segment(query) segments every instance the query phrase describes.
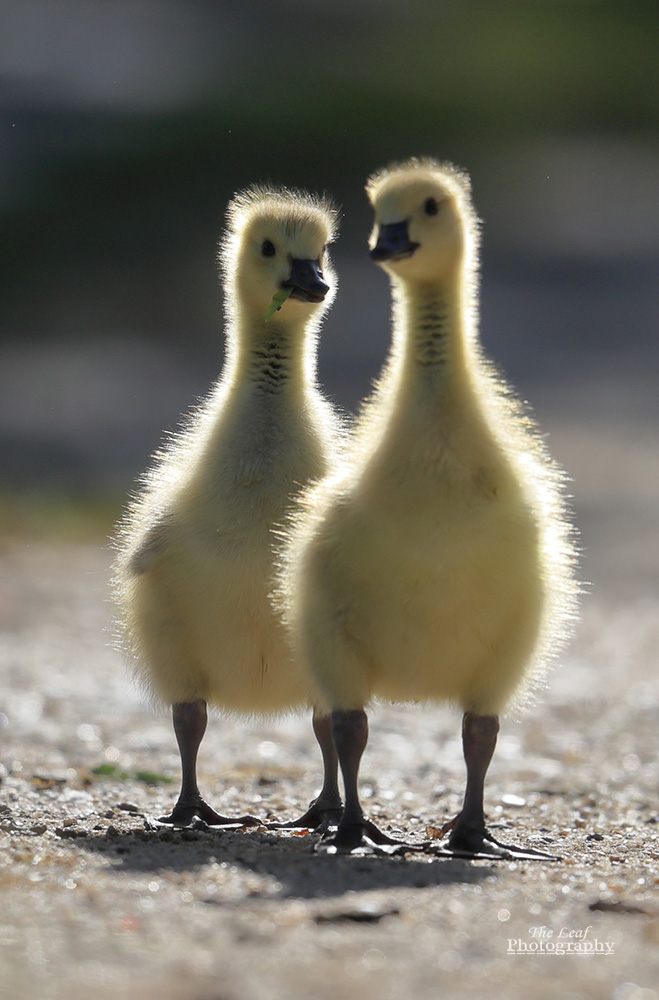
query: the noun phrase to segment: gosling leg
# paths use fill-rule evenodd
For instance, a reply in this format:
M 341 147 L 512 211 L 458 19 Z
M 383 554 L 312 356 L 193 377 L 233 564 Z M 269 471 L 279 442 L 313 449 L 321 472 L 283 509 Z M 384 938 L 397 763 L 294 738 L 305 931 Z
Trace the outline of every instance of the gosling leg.
M 207 725 L 207 707 L 204 699 L 188 703 L 175 703 L 172 708 L 174 729 L 180 753 L 182 770 L 182 781 L 180 794 L 172 813 L 168 816 L 159 817 L 157 822 L 182 827 L 188 826 L 199 821 L 211 826 L 236 825 L 258 825 L 260 820 L 250 815 L 231 818 L 220 815 L 202 798 L 197 785 L 196 769 L 198 749 L 205 733 Z
M 388 836 L 369 820 L 365 818 L 359 798 L 358 787 L 358 778 L 360 762 L 368 739 L 368 723 L 366 713 L 362 710 L 334 710 L 332 714 L 332 729 L 334 742 L 343 778 L 345 797 L 344 809 L 336 835 L 325 843 L 342 852 L 348 852 L 361 846 L 367 846 L 369 842 L 376 845 L 400 845 L 404 843 Z
M 557 860 L 554 856 L 530 849 L 501 844 L 487 831 L 484 813 L 484 788 L 485 778 L 496 744 L 499 727 L 498 717 L 494 715 L 481 715 L 471 712 L 464 712 L 462 729 L 463 749 L 467 772 L 466 788 L 463 807 L 460 813 L 442 828 L 443 833 L 450 831 L 448 846 L 450 852 L 459 856 L 485 856 L 506 858 L 542 858 L 546 860 Z
M 323 764 L 323 785 L 319 796 L 311 802 L 308 810 L 299 818 L 283 823 L 267 824 L 272 829 L 287 829 L 310 828 L 323 833 L 339 823 L 343 808 L 338 785 L 338 760 L 332 733 L 332 717 L 328 714 L 322 713 L 314 707 L 312 719 L 313 730 L 320 748 Z

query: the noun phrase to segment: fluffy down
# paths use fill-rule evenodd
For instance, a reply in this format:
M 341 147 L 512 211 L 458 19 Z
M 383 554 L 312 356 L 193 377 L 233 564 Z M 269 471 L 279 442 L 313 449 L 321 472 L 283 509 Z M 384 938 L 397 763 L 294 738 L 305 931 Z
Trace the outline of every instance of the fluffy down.
M 326 473 L 334 460 L 339 429 L 336 417 L 315 384 L 316 338 L 321 319 L 333 299 L 336 283 L 327 251 L 336 231 L 337 213 L 330 203 L 301 192 L 255 187 L 235 197 L 228 209 L 228 229 L 220 251 L 225 294 L 227 352 L 224 371 L 208 397 L 156 457 L 118 531 L 115 588 L 121 611 L 121 635 L 140 682 L 155 701 L 169 704 L 202 700 L 230 711 L 264 714 L 320 702 L 311 680 L 291 654 L 283 625 L 270 603 L 275 543 L 274 527 L 284 519 L 292 497 L 307 482 Z M 293 284 L 293 292 L 268 322 L 264 318 L 274 295 Z
M 392 281 L 394 308 L 392 346 L 385 370 L 359 417 L 351 445 L 340 469 L 305 495 L 291 529 L 279 586 L 286 617 L 316 682 L 332 709 L 357 710 L 373 699 L 447 701 L 480 715 L 497 715 L 522 698 L 564 640 L 575 606 L 574 552 L 561 490 L 562 475 L 549 456 L 530 418 L 482 354 L 477 337 L 476 287 L 478 223 L 471 204 L 467 177 L 450 166 L 415 159 L 375 175 L 366 187 L 376 213 L 371 255 L 378 261 L 379 238 L 385 230 L 393 241 L 380 261 Z

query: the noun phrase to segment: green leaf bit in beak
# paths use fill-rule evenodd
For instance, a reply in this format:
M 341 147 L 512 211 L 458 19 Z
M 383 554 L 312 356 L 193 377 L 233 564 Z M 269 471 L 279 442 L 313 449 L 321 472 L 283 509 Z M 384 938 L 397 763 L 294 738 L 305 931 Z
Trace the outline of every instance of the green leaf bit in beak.
M 281 308 L 283 304 L 293 292 L 293 287 L 289 286 L 275 293 L 269 305 L 265 315 L 265 322 L 269 321 L 277 311 Z

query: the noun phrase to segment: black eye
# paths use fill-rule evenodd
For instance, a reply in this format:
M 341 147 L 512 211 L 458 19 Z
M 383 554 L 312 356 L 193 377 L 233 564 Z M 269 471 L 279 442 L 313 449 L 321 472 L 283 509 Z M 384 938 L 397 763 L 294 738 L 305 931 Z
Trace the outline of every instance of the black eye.
M 426 200 L 424 204 L 424 211 L 426 215 L 432 216 L 437 215 L 439 208 L 437 201 L 431 197 Z
M 273 243 L 269 240 L 264 240 L 261 247 L 261 252 L 264 257 L 273 257 L 276 253 L 276 249 Z

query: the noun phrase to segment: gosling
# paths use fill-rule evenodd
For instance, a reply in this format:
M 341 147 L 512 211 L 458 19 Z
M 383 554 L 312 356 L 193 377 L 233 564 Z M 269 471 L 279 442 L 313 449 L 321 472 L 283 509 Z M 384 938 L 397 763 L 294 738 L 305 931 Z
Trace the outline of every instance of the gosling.
M 266 716 L 314 704 L 314 728 L 323 756 L 326 777 L 320 797 L 300 822 L 305 825 L 341 811 L 337 766 L 329 715 L 322 710 L 309 676 L 291 654 L 284 626 L 269 601 L 275 557 L 275 527 L 283 521 L 292 498 L 309 480 L 325 475 L 334 462 L 340 430 L 338 418 L 315 384 L 317 333 L 337 287 L 327 247 L 337 233 L 338 211 L 328 200 L 297 191 L 257 186 L 237 195 L 228 206 L 226 234 L 218 254 L 224 281 L 227 350 L 224 369 L 211 394 L 188 420 L 183 430 L 158 454 L 118 528 L 115 584 L 123 643 L 134 663 L 137 678 L 156 703 L 171 704 L 182 769 L 181 792 L 171 814 L 156 821 L 181 826 L 200 823 L 216 826 L 259 822 L 251 816 L 228 817 L 217 813 L 201 796 L 197 782 L 197 753 L 207 725 L 207 704 L 234 713 Z
M 280 585 L 291 630 L 332 713 L 334 739 L 345 786 L 345 809 L 331 850 L 392 841 L 364 817 L 358 794 L 358 768 L 369 735 L 365 708 L 372 699 L 456 703 L 463 711 L 462 735 L 467 778 L 463 809 L 442 831 L 450 833 L 447 852 L 466 856 L 503 856 L 540 854 L 499 844 L 486 829 L 483 801 L 485 775 L 496 744 L 500 714 L 530 690 L 562 643 L 576 606 L 573 535 L 562 495 L 562 478 L 526 413 L 481 353 L 477 338 L 478 221 L 471 204 L 468 177 L 449 165 L 416 158 L 373 175 L 366 188 L 376 216 L 369 256 L 389 274 L 393 293 L 393 338 L 384 372 L 360 415 L 343 465 L 307 495 L 290 535 Z

